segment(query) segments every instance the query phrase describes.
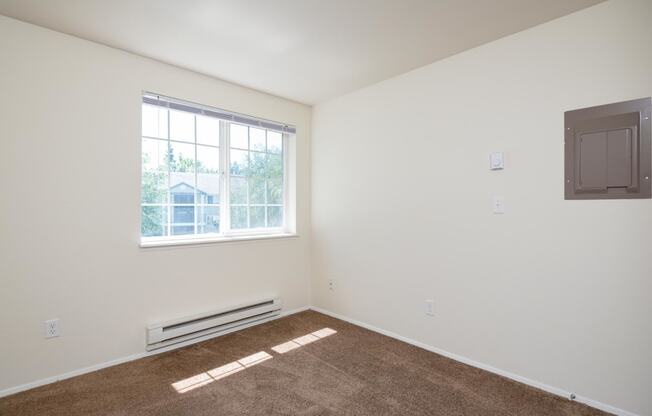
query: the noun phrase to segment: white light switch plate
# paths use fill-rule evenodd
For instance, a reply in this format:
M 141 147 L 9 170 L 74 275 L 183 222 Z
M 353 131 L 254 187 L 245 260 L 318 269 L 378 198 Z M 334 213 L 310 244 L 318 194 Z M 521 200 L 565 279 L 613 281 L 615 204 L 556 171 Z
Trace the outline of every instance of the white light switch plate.
M 490 154 L 490 169 L 493 170 L 497 170 L 504 169 L 504 153 L 502 152 L 494 152 Z
M 500 196 L 494 196 L 492 201 L 493 205 L 493 213 L 496 214 L 504 214 L 505 212 L 505 204 L 504 197 Z

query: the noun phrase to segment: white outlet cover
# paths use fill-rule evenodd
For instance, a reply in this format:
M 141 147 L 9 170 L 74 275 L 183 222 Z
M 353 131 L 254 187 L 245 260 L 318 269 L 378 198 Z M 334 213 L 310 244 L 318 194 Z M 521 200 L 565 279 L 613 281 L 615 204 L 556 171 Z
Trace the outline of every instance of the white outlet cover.
M 47 338 L 51 338 L 60 336 L 59 323 L 59 319 L 51 319 L 53 320 L 49 320 L 45 321 L 45 337 Z

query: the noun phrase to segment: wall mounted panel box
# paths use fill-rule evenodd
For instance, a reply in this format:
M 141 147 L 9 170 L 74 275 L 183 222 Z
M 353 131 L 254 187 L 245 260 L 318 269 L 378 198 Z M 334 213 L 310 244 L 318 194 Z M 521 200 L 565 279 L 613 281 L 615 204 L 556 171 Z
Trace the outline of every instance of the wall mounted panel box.
M 565 199 L 618 199 L 651 198 L 652 194 L 651 162 L 652 158 L 651 117 L 651 98 L 640 99 L 565 112 Z

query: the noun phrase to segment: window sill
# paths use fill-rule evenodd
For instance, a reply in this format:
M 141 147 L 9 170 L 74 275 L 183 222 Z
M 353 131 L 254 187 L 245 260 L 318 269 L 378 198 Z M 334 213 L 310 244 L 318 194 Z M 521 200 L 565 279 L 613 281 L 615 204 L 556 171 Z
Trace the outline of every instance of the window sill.
M 278 234 L 241 235 L 237 235 L 225 237 L 199 238 L 171 240 L 140 241 L 140 248 L 170 247 L 175 246 L 187 246 L 211 244 L 215 244 L 252 241 L 282 239 L 298 238 L 299 234 L 289 233 L 276 233 Z

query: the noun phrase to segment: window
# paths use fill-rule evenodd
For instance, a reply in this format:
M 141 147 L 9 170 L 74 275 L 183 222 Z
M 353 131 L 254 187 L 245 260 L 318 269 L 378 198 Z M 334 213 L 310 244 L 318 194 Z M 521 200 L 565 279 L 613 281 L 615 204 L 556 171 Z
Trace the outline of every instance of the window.
M 225 239 L 231 237 L 282 234 L 288 233 L 291 228 L 288 217 L 288 162 L 289 142 L 295 131 L 292 127 L 152 94 L 144 94 L 142 107 L 141 239 L 141 243 L 204 239 Z

